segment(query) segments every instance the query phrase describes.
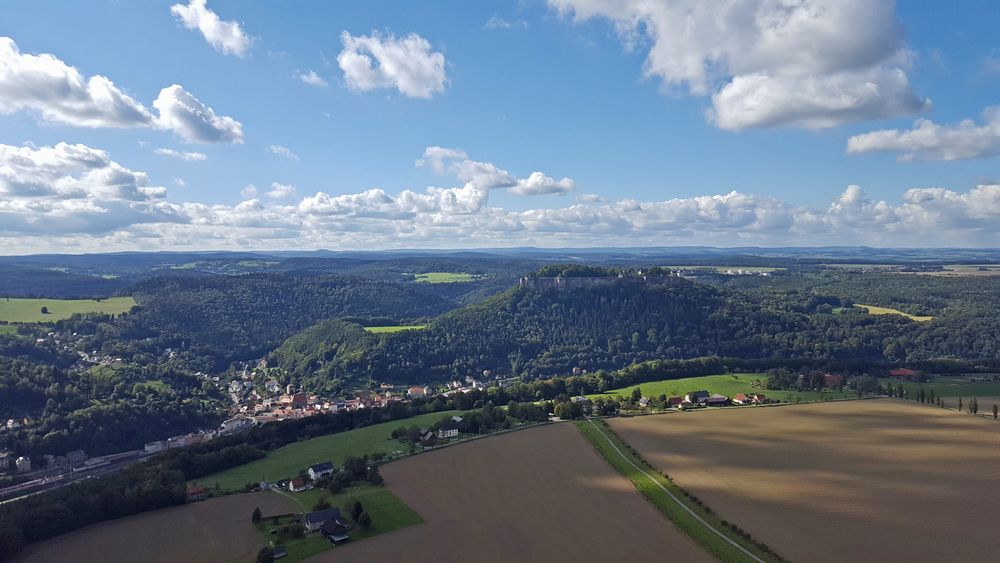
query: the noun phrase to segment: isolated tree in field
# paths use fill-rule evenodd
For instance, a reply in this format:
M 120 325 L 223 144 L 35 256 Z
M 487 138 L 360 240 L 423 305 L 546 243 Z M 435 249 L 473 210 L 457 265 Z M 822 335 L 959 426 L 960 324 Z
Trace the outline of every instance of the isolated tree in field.
M 412 424 L 407 430 L 407 438 L 410 443 L 414 444 L 418 442 L 420 437 L 420 428 Z
M 963 406 L 963 402 L 961 397 L 958 398 L 957 408 L 960 412 L 962 410 Z
M 262 515 L 261 511 L 259 507 L 255 508 L 252 514 L 252 522 L 256 524 L 256 523 L 260 521 Z
M 353 520 L 357 523 L 360 516 L 364 511 L 363 507 L 360 501 L 355 501 L 349 508 L 348 512 Z
M 313 511 L 320 511 L 325 510 L 331 507 L 330 503 L 328 501 L 326 496 L 321 496 L 316 502 L 313 507 Z
M 994 404 L 992 408 L 992 411 L 994 420 L 998 420 L 998 415 L 1000 415 L 1000 410 L 998 410 L 998 405 Z
M 46 306 L 42 306 L 40 310 L 40 313 L 43 314 L 49 314 L 49 311 L 47 307 Z
M 368 512 L 366 511 L 360 514 L 358 519 L 358 523 L 362 529 L 366 530 L 370 528 L 372 524 L 371 518 Z
M 969 405 L 969 413 L 972 414 L 977 414 L 978 412 L 978 402 L 976 397 L 975 396 L 971 398 Z

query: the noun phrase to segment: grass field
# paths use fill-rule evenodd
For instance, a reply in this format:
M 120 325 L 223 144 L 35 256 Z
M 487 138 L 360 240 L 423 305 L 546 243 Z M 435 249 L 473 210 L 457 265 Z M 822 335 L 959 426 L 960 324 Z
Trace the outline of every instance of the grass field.
M 708 505 L 719 517 L 732 521 L 791 561 L 956 561 L 989 558 L 1000 549 L 1000 540 L 989 517 L 1000 503 L 1000 450 L 997 437 L 1000 427 L 994 421 L 906 401 L 878 399 L 753 409 L 716 409 L 684 414 L 610 419 L 611 427 L 646 459 Z
M 926 392 L 933 391 L 936 397 L 963 397 L 967 399 L 973 396 L 981 397 L 992 396 L 1000 396 L 1000 382 L 988 381 L 973 382 L 971 376 L 936 376 L 930 382 L 924 383 L 902 382 L 887 378 L 880 379 L 879 383 L 884 386 L 890 384 L 897 386 L 902 385 L 910 397 L 915 396 L 921 386 Z
M 248 483 L 256 483 L 264 480 L 271 482 L 297 475 L 300 470 L 316 463 L 330 461 L 339 466 L 347 455 L 359 456 L 367 454 L 382 453 L 388 454 L 397 450 L 408 450 L 407 446 L 391 438 L 391 431 L 401 426 L 428 426 L 442 419 L 459 413 L 459 411 L 443 411 L 375 425 L 289 444 L 270 453 L 265 458 L 198 479 L 198 482 L 212 489 L 217 483 L 223 492 L 241 490 Z
M 571 424 L 551 424 L 486 438 L 399 460 L 381 467 L 388 488 L 421 516 L 425 523 L 361 542 L 347 544 L 317 555 L 313 561 L 519 561 L 526 562 L 671 560 L 689 562 L 714 560 L 666 520 L 623 478 L 607 465 Z
M 11 335 L 16 334 L 18 326 L 14 325 L 4 324 L 0 324 L 0 335 Z
M 81 299 L 77 300 L 43 299 L 0 298 L 0 321 L 5 321 L 13 323 L 37 323 L 52 322 L 68 318 L 74 314 L 81 313 L 98 313 L 119 314 L 129 311 L 136 303 L 132 297 L 116 297 L 99 300 Z M 46 307 L 50 311 L 46 314 L 41 313 L 41 307 Z
M 428 283 L 452 283 L 473 281 L 478 278 L 474 275 L 466 273 L 434 272 L 423 273 L 415 274 L 415 282 Z
M 712 531 L 707 524 L 763 561 L 775 561 L 780 560 L 772 554 L 765 552 L 751 542 L 746 540 L 724 526 L 720 519 L 689 499 L 684 498 L 682 491 L 675 483 L 659 474 L 628 448 L 626 444 L 602 422 L 585 421 L 574 423 L 596 450 L 614 469 L 627 478 L 640 493 L 681 530 L 704 548 L 723 561 L 754 561 L 750 557 Z M 678 503 L 683 503 L 687 510 Z
M 915 321 L 922 322 L 930 321 L 935 318 L 932 316 L 918 316 L 909 314 L 896 309 L 860 304 L 853 305 L 858 308 L 865 309 L 870 315 L 900 315 Z
M 408 330 L 417 330 L 424 329 L 427 325 L 397 325 L 393 326 L 384 326 L 364 327 L 366 331 L 374 333 L 390 333 Z
M 331 506 L 340 508 L 343 516 L 349 521 L 348 512 L 344 506 L 359 500 L 372 519 L 372 526 L 367 531 L 356 526 L 349 532 L 352 542 L 371 537 L 421 523 L 422 518 L 387 488 L 368 485 L 356 486 L 335 496 L 319 489 L 288 495 L 299 507 L 302 512 L 312 511 L 317 501 L 323 497 Z M 288 551 L 288 556 L 281 561 L 293 563 L 330 548 L 337 549 L 321 536 L 311 535 L 301 539 L 282 542 Z M 290 523 L 282 520 L 276 527 L 271 519 L 264 519 L 257 525 L 266 542 L 274 538 L 270 530 Z
M 768 398 L 776 399 L 786 402 L 806 402 L 856 397 L 852 392 L 822 391 L 824 392 L 773 390 L 766 389 L 766 376 L 759 374 L 724 374 L 652 382 L 611 390 L 601 394 L 588 395 L 592 400 L 602 396 L 612 396 L 629 397 L 635 387 L 639 387 L 644 396 L 657 397 L 661 394 L 672 396 L 682 396 L 687 392 L 705 389 L 712 393 L 718 393 L 731 397 L 738 393 L 746 393 L 757 392 L 765 394 Z M 754 386 L 755 381 L 759 386 Z
M 127 517 L 91 526 L 32 545 L 17 560 L 26 563 L 44 563 L 62 561 L 84 561 L 174 563 L 181 561 L 246 562 L 255 560 L 258 551 L 266 544 L 251 522 L 250 516 L 256 506 L 266 515 L 294 511 L 296 506 L 287 499 L 274 493 L 261 492 L 226 496 Z

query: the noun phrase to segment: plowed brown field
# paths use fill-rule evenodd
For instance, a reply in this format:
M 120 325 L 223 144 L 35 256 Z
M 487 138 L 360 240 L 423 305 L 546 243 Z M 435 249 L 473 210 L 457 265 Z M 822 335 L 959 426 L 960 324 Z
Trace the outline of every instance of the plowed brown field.
M 724 410 L 610 420 L 612 428 L 648 460 L 709 505 L 721 517 L 735 523 L 791 561 L 934 561 L 993 560 L 1000 551 L 1000 537 L 991 516 L 1000 506 L 1000 426 L 994 421 L 915 403 L 884 399 L 766 408 Z
M 271 492 L 233 495 L 137 515 L 95 525 L 47 541 L 29 548 L 18 560 L 26 563 L 87 562 L 127 563 L 224 562 L 245 563 L 256 559 L 257 553 L 264 544 L 263 539 L 251 522 L 251 515 L 255 507 L 260 507 L 264 515 L 296 511 L 297 507 L 291 500 Z
M 680 532 L 600 457 L 572 424 L 557 424 L 510 433 L 408 458 L 382 467 L 382 473 L 390 489 L 425 519 L 425 523 L 323 552 L 308 561 L 501 561 L 505 563 L 662 560 L 679 561 L 710 561 L 714 560 Z

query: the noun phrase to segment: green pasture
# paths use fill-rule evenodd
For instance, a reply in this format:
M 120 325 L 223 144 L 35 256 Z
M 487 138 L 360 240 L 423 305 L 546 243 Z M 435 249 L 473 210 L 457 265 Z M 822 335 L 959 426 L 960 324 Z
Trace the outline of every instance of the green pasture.
M 5 321 L 13 323 L 45 323 L 66 319 L 75 314 L 92 313 L 120 314 L 128 311 L 137 304 L 132 297 L 116 297 L 98 300 L 88 299 L 36 299 L 14 298 L 0 298 L 0 321 Z M 41 313 L 42 306 L 46 308 L 48 313 Z
M 776 399 L 786 402 L 808 402 L 832 399 L 854 398 L 855 394 L 848 391 L 839 392 L 834 390 L 817 391 L 771 390 L 766 388 L 767 376 L 760 374 L 722 374 L 657 381 L 610 390 L 602 394 L 587 395 L 591 399 L 614 396 L 630 397 L 634 388 L 639 387 L 643 395 L 649 397 L 658 397 L 661 393 L 670 396 L 682 396 L 690 391 L 704 390 L 732 397 L 739 393 L 761 393 L 772 399 Z
M 398 450 L 407 451 L 409 446 L 391 438 L 391 432 L 401 426 L 429 426 L 442 419 L 457 415 L 460 411 L 442 411 L 384 423 L 310 439 L 290 444 L 271 452 L 264 458 L 198 479 L 197 482 L 211 488 L 217 485 L 224 491 L 242 490 L 246 483 L 271 482 L 296 476 L 300 471 L 322 461 L 331 461 L 339 467 L 347 456 L 360 456 L 378 453 L 388 454 Z
M 477 277 L 468 273 L 436 272 L 423 273 L 415 274 L 415 282 L 428 283 L 453 283 L 474 281 Z

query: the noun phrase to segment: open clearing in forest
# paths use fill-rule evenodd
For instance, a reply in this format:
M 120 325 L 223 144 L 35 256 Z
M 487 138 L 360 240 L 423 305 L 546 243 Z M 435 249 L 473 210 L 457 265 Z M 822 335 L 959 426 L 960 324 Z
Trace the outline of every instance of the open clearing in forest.
M 989 517 L 1000 504 L 1000 425 L 992 421 L 914 402 L 879 399 L 751 409 L 725 409 L 608 420 L 614 430 L 648 460 L 713 509 L 722 518 L 735 523 L 791 561 L 929 561 L 989 559 L 1000 550 L 1000 540 Z
M 899 315 L 918 322 L 925 322 L 933 320 L 934 316 L 920 316 L 909 314 L 899 310 L 890 308 L 859 304 L 855 304 L 854 307 L 860 308 L 865 310 L 872 315 Z
M 423 273 L 415 274 L 415 281 L 422 283 L 452 283 L 473 281 L 478 278 L 472 274 L 466 273 L 438 272 Z
M 408 330 L 417 330 L 424 329 L 427 325 L 397 325 L 393 326 L 378 326 L 364 327 L 365 330 L 372 333 L 390 333 Z
M 339 468 L 348 455 L 357 457 L 379 453 L 387 454 L 399 450 L 408 450 L 409 446 L 391 438 L 392 431 L 400 427 L 419 426 L 430 426 L 442 419 L 457 415 L 461 411 L 442 411 L 378 424 L 358 429 L 331 434 L 290 444 L 273 451 L 264 458 L 195 480 L 209 488 L 214 488 L 217 484 L 222 491 L 242 490 L 247 483 L 271 482 L 296 476 L 300 471 L 314 464 L 330 460 Z
M 630 483 L 609 466 L 571 424 L 552 424 L 479 440 L 400 460 L 381 467 L 388 487 L 424 519 L 424 523 L 321 553 L 308 561 L 517 561 L 521 562 L 586 561 L 629 561 L 655 559 L 686 561 L 710 561 L 714 560 L 679 531 L 636 491 Z
M 132 297 L 115 297 L 98 300 L 90 299 L 40 299 L 0 298 L 0 320 L 12 323 L 46 323 L 66 319 L 77 313 L 96 313 L 119 314 L 129 311 L 136 303 Z M 42 306 L 48 309 L 48 313 L 41 313 Z
M 298 508 L 284 496 L 269 492 L 226 496 L 141 514 L 94 525 L 29 547 L 17 560 L 26 563 L 57 563 L 75 561 L 174 563 L 179 561 L 246 562 L 255 560 L 264 540 L 251 522 L 251 515 L 255 507 L 259 507 L 264 515 L 292 512 Z

